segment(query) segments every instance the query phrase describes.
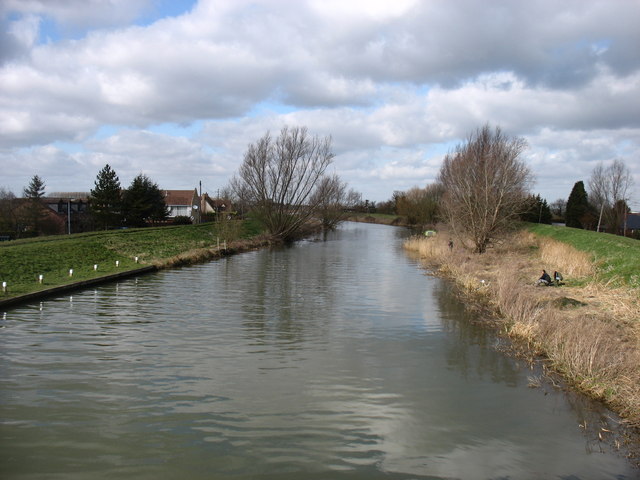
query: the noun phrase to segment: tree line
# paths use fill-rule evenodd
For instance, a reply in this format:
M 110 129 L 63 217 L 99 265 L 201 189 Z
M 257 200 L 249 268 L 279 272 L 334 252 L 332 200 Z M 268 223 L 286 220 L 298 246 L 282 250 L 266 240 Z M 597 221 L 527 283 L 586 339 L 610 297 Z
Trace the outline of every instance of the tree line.
M 85 230 L 111 229 L 125 227 L 140 227 L 166 219 L 168 213 L 163 194 L 156 183 L 142 173 L 135 177 L 128 188 L 123 189 L 115 171 L 107 164 L 97 175 L 94 188 L 90 192 L 87 215 L 83 226 Z M 48 213 L 45 204 L 45 182 L 39 175 L 34 175 L 27 186 L 23 189 L 23 198 L 16 198 L 14 194 L 6 189 L 0 187 L 0 235 L 13 238 L 59 233 L 60 227 Z
M 405 216 L 410 223 L 423 226 L 446 222 L 455 236 L 471 239 L 476 253 L 483 253 L 501 235 L 519 220 L 546 224 L 563 217 L 568 227 L 606 229 L 616 233 L 622 217 L 629 211 L 627 203 L 632 182 L 630 173 L 622 161 L 616 160 L 609 168 L 598 164 L 589 180 L 589 197 L 582 181 L 576 183 L 567 201 L 560 199 L 550 205 L 541 196 L 530 194 L 534 176 L 521 157 L 527 146 L 525 139 L 507 136 L 500 128 L 486 125 L 477 129 L 445 157 L 435 182 L 422 188 L 415 187 L 405 192 L 396 191 L 390 200 L 378 204 L 365 200 L 336 174 L 327 171 L 334 158 L 330 138 L 310 135 L 306 127 L 284 127 L 275 138 L 268 132 L 248 146 L 238 171 L 224 190 L 224 196 L 232 201 L 242 214 L 250 214 L 272 236 L 286 241 L 293 239 L 313 220 L 324 228 L 335 228 L 351 211 L 380 212 Z M 123 189 L 114 170 L 107 164 L 98 174 L 90 196 L 91 214 L 95 228 L 139 227 L 166 219 L 168 213 L 162 193 L 156 184 L 143 174 L 136 176 L 128 188 Z M 0 189 L 0 231 L 8 227 L 23 228 L 26 222 L 36 233 L 41 222 L 44 182 L 36 175 L 25 189 L 20 214 L 22 225 L 10 216 L 17 199 L 4 189 Z
M 238 172 L 223 191 L 223 196 L 232 201 L 242 214 L 248 214 L 262 224 L 264 231 L 276 238 L 286 241 L 299 237 L 301 230 L 313 220 L 324 228 L 335 228 L 349 212 L 361 204 L 361 195 L 352 189 L 336 174 L 327 171 L 334 157 L 331 147 L 331 137 L 311 136 L 305 127 L 284 127 L 275 138 L 269 132 L 248 147 Z M 116 172 L 107 164 L 97 175 L 94 187 L 91 191 L 89 201 L 93 229 L 110 229 L 124 227 L 140 227 L 165 220 L 168 214 L 163 195 L 157 185 L 144 174 L 138 175 L 127 189 L 122 188 Z M 50 233 L 44 227 L 46 212 L 43 202 L 45 183 L 36 174 L 23 192 L 24 198 L 18 199 L 3 188 L 0 192 L 0 231 L 9 231 L 18 236 Z
M 523 138 L 509 138 L 497 127 L 493 129 L 486 125 L 474 132 L 445 157 L 436 181 L 430 185 L 394 192 L 392 198 L 377 205 L 376 212 L 402 215 L 413 225 L 432 226 L 439 222 L 447 223 L 454 235 L 471 239 L 476 253 L 482 253 L 505 231 L 515 226 L 518 221 L 537 223 L 565 222 L 568 227 L 590 229 L 624 235 L 622 225 L 626 214 L 630 212 L 628 202 L 633 181 L 630 172 L 622 160 L 616 160 L 607 168 L 601 163 L 594 168 L 588 181 L 589 195 L 582 180 L 577 182 L 567 200 L 559 199 L 550 204 L 538 194 L 530 193 L 533 178 L 532 173 L 520 158 L 527 145 Z

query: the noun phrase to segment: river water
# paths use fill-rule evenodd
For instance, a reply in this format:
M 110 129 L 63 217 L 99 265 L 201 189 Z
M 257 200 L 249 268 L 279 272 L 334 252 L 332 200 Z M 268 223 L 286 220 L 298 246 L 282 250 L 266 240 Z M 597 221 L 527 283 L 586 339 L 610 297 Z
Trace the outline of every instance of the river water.
M 0 478 L 5 479 L 478 479 L 638 479 L 638 470 L 579 425 L 604 423 L 607 415 L 582 399 L 547 387 L 529 388 L 535 371 L 496 350 L 497 340 L 490 331 L 475 326 L 444 280 L 429 276 L 402 252 L 403 228 L 347 223 L 333 234 L 286 248 L 251 252 L 195 266 L 151 274 L 0 312 Z

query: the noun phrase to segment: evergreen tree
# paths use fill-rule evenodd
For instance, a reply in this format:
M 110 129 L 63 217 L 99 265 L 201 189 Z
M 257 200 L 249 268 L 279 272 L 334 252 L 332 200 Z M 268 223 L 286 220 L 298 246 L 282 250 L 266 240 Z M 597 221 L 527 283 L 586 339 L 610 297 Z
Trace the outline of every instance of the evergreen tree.
M 525 222 L 551 224 L 552 222 L 552 216 L 550 208 L 545 198 L 544 200 L 539 194 L 537 195 L 531 195 L 528 200 L 529 207 L 527 211 L 521 214 L 521 219 Z
M 587 217 L 590 213 L 590 208 L 587 195 L 583 181 L 577 181 L 574 186 L 567 201 L 565 217 L 566 226 L 576 228 L 586 228 L 585 222 Z
M 122 202 L 121 201 L 121 187 L 119 179 L 114 170 L 107 164 L 97 175 L 95 183 L 95 188 L 91 190 L 91 211 L 97 223 L 104 229 L 113 228 L 120 225 L 122 216 L 121 215 Z
M 38 200 L 44 196 L 45 188 L 45 183 L 38 175 L 34 175 L 31 180 L 28 186 L 23 189 L 23 194 L 25 198 L 32 200 Z
M 130 227 L 140 227 L 144 226 L 149 222 L 165 220 L 168 214 L 164 196 L 158 186 L 153 182 L 144 174 L 139 174 L 132 182 L 129 188 L 124 192 L 123 199 L 124 224 Z
M 46 211 L 41 199 L 44 195 L 45 191 L 45 183 L 38 175 L 34 175 L 31 180 L 28 186 L 23 189 L 23 195 L 27 200 L 24 209 L 24 219 L 27 227 L 29 227 L 34 234 L 40 233 L 42 223 L 46 215 Z

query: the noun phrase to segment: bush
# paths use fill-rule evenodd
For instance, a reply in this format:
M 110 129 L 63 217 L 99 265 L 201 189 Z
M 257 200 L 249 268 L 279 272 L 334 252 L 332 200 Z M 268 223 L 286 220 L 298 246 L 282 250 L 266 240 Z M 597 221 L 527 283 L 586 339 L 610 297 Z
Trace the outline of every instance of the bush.
M 192 220 L 190 217 L 186 216 L 175 216 L 172 223 L 175 225 L 190 225 L 192 224 Z

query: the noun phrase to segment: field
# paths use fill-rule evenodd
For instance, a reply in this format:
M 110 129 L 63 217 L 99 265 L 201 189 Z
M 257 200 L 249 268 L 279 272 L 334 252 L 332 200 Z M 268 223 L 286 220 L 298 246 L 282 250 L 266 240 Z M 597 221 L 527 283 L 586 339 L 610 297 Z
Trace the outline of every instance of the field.
M 146 228 L 84 233 L 64 236 L 48 236 L 0 243 L 0 282 L 6 282 L 6 292 L 0 292 L 0 298 L 7 298 L 57 286 L 151 265 L 160 267 L 180 263 L 188 263 L 188 256 L 196 257 L 208 254 L 228 244 L 257 236 L 259 232 L 256 224 L 251 221 L 231 221 L 219 223 L 166 227 Z M 44 278 L 39 281 L 40 274 Z

